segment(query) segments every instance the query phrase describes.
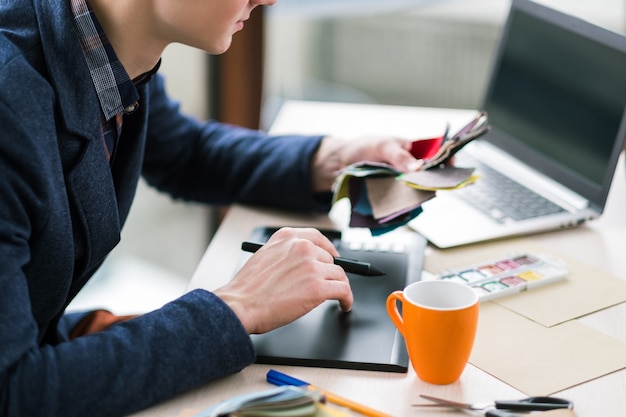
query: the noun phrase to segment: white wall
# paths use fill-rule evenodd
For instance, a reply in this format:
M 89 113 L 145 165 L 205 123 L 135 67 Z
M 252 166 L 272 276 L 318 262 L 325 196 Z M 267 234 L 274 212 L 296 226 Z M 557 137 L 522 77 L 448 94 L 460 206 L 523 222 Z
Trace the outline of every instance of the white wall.
M 178 44 L 173 44 L 167 48 L 162 58 L 162 64 L 159 72 L 166 77 L 168 94 L 181 101 L 181 107 L 183 111 L 200 119 L 206 119 L 208 116 L 208 89 L 209 85 L 208 80 L 208 69 L 207 54 L 199 50 Z

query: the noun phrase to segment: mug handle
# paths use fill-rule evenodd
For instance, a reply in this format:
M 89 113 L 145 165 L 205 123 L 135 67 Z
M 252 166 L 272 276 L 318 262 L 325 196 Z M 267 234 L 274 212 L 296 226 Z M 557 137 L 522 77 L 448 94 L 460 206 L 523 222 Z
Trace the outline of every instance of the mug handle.
M 400 333 L 405 337 L 405 333 L 404 322 L 402 317 L 399 311 L 397 302 L 399 301 L 402 303 L 405 301 L 403 291 L 398 290 L 391 293 L 388 297 L 386 301 L 386 308 L 389 316 L 392 321 Z

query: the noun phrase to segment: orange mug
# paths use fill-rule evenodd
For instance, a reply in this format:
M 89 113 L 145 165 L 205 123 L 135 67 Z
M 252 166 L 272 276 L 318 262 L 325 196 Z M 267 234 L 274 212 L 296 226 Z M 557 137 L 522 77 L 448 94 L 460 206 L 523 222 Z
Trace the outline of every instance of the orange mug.
M 469 359 L 474 342 L 478 322 L 479 298 L 475 291 L 467 285 L 450 281 L 432 280 L 416 282 L 407 286 L 403 291 L 395 291 L 388 296 L 386 306 L 389 316 L 397 328 L 404 337 L 412 367 L 421 380 L 435 384 L 451 384 L 459 379 Z M 398 300 L 402 305 L 402 314 L 398 308 Z

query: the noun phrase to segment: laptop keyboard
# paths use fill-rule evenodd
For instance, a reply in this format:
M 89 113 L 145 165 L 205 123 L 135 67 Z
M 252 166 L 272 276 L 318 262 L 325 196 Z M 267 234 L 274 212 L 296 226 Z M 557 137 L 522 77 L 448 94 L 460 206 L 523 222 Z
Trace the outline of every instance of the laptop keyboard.
M 563 208 L 506 176 L 473 158 L 470 166 L 475 166 L 480 173 L 480 178 L 473 184 L 461 189 L 456 190 L 455 194 L 469 204 L 500 223 L 504 223 L 508 221 L 518 221 L 566 211 Z

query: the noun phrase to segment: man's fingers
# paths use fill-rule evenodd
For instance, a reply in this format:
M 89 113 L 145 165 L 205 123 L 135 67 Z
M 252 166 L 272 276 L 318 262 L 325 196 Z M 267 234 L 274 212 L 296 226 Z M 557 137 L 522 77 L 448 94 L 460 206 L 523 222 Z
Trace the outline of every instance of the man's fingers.
M 337 275 L 334 275 L 335 278 L 332 277 L 327 280 L 328 292 L 325 298 L 328 299 L 336 299 L 339 303 L 341 308 L 345 313 L 351 310 L 353 303 L 353 294 L 350 285 L 350 283 L 345 273 L 341 267 L 335 265 L 336 268 L 340 270 Z

